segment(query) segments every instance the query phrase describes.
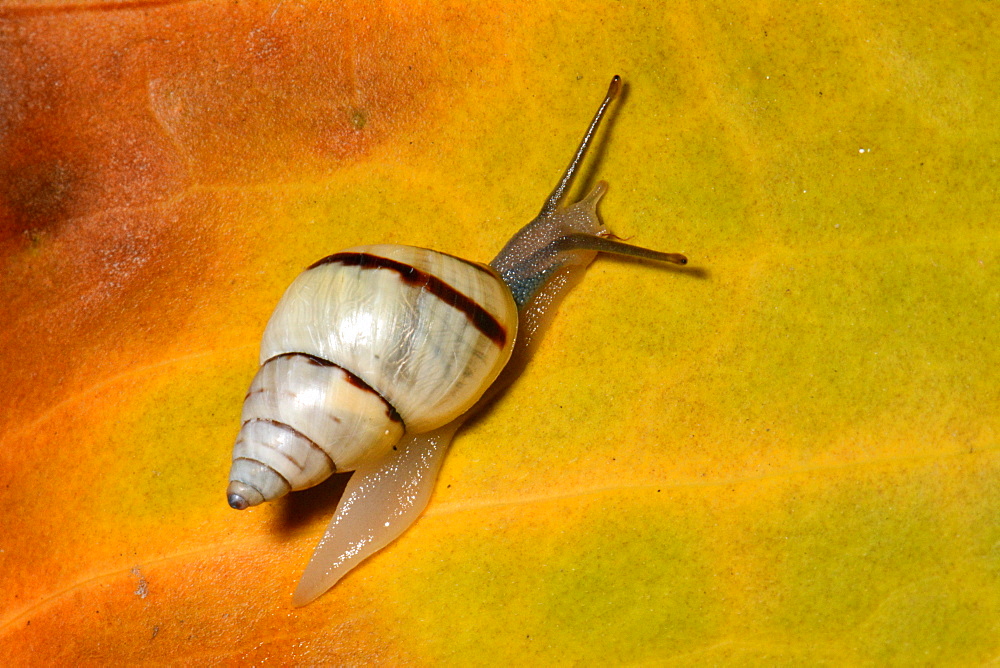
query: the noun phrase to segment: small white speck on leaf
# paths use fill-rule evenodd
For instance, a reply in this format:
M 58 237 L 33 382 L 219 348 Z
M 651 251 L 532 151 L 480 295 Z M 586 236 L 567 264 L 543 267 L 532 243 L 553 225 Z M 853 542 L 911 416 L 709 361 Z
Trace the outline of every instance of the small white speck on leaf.
M 138 584 L 134 593 L 141 598 L 146 598 L 149 592 L 148 583 L 141 573 L 138 566 L 131 569 L 130 573 L 138 578 Z

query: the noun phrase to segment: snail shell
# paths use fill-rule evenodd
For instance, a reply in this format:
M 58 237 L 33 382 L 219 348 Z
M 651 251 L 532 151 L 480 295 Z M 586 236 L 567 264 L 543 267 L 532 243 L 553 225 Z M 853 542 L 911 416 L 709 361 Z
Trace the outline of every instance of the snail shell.
M 297 278 L 286 291 L 266 327 L 261 346 L 261 365 L 244 403 L 241 430 L 234 449 L 228 494 L 231 507 L 242 508 L 320 483 L 336 471 L 353 471 L 363 459 L 384 457 L 406 432 L 423 433 L 444 425 L 468 410 L 493 382 L 511 355 L 518 325 L 517 309 L 511 294 L 493 268 L 435 251 L 400 245 L 376 245 L 351 248 L 319 260 Z
M 322 259 L 303 272 L 286 291 L 267 326 L 261 346 L 261 366 L 246 397 L 227 490 L 229 505 L 240 510 L 319 483 L 334 472 L 354 470 L 340 503 L 293 596 L 293 604 L 304 605 L 323 593 L 360 562 L 392 541 L 416 521 L 428 501 L 450 440 L 477 403 L 484 403 L 519 374 L 561 300 L 599 251 L 665 262 L 686 264 L 684 255 L 653 251 L 617 241 L 598 219 L 596 207 L 607 186 L 600 181 L 584 199 L 565 207 L 562 203 L 607 108 L 622 87 L 616 75 L 568 167 L 536 218 L 518 231 L 488 266 L 431 250 L 391 245 L 355 247 Z

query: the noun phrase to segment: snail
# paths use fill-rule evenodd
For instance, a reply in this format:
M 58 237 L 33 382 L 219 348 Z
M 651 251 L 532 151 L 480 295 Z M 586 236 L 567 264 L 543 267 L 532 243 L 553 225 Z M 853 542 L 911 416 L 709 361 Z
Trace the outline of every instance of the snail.
M 227 488 L 229 506 L 241 510 L 320 483 L 336 471 L 354 471 L 346 490 L 293 595 L 294 605 L 305 605 L 332 587 L 344 574 L 407 530 L 425 508 L 452 436 L 475 405 L 487 402 L 520 372 L 562 296 L 573 286 L 599 251 L 685 265 L 683 254 L 663 253 L 623 243 L 602 227 L 595 209 L 607 186 L 602 180 L 582 200 L 565 207 L 562 203 L 607 109 L 622 89 L 621 79 L 616 75 L 567 169 L 536 218 L 516 233 L 489 265 L 426 249 L 395 244 L 352 247 L 317 261 L 296 278 L 280 300 L 264 331 L 260 355 L 261 366 L 246 395 Z

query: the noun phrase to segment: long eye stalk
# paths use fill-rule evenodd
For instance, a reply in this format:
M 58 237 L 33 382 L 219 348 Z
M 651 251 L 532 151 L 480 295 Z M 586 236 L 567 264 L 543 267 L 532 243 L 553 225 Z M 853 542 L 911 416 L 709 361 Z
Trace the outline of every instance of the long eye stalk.
M 563 199 L 575 176 L 596 133 L 609 105 L 619 94 L 622 87 L 620 75 L 614 75 L 605 98 L 596 113 L 576 152 L 563 176 L 544 204 L 538 217 L 546 217 L 555 211 Z

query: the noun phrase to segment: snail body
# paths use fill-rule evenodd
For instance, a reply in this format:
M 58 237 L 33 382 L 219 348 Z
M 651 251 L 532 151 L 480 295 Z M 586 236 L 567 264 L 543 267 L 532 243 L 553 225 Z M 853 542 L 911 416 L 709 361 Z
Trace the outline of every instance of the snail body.
M 427 249 L 395 245 L 358 246 L 321 259 L 300 275 L 286 291 L 265 329 L 260 354 L 261 366 L 246 397 L 227 490 L 229 505 L 240 510 L 319 483 L 337 471 L 355 471 L 293 597 L 295 605 L 304 605 L 326 591 L 354 566 L 396 538 L 415 521 L 426 505 L 451 438 L 475 405 L 487 402 L 520 372 L 563 295 L 572 287 L 599 251 L 667 262 L 686 264 L 685 256 L 648 250 L 617 241 L 601 224 L 595 209 L 607 186 L 600 181 L 585 198 L 567 207 L 561 204 L 607 108 L 620 91 L 622 81 L 616 76 L 562 179 L 545 202 L 538 216 L 516 233 L 488 266 Z

